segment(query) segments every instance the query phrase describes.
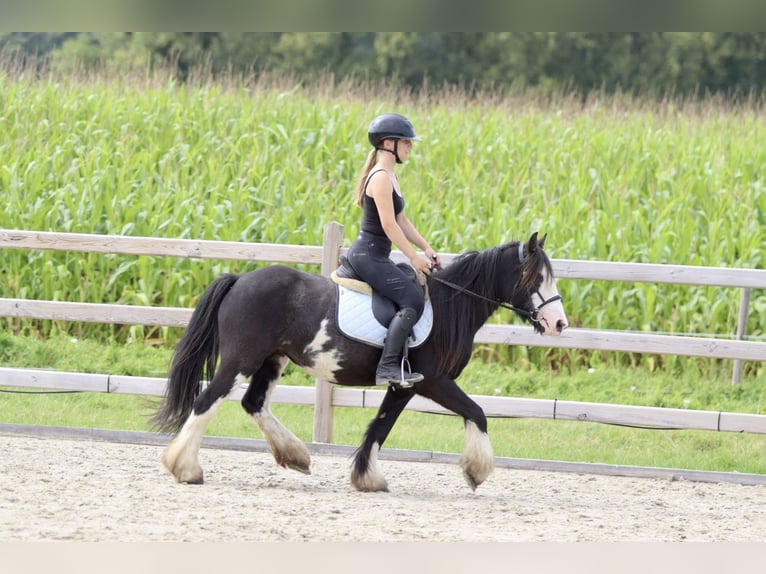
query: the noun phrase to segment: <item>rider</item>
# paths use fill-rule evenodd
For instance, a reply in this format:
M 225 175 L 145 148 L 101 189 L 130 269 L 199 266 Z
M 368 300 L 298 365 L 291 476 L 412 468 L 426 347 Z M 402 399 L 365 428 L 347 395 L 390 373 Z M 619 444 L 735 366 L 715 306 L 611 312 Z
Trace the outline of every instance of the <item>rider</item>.
M 394 168 L 408 159 L 414 141 L 419 141 L 412 124 L 406 117 L 395 113 L 386 113 L 373 118 L 368 129 L 368 139 L 373 148 L 370 152 L 357 184 L 357 205 L 363 209 L 360 232 L 348 252 L 347 257 L 355 271 L 374 289 L 395 302 L 399 309 L 389 326 L 380 361 L 377 367 L 375 381 L 376 385 L 392 385 L 409 386 L 423 379 L 423 375 L 415 372 L 406 372 L 402 365 L 404 345 L 424 308 L 423 296 L 412 281 L 389 257 L 393 244 L 407 257 L 416 271 L 427 273 L 435 265 L 441 265 L 440 257 L 416 229 L 404 213 L 405 203 Z M 425 257 L 417 252 L 411 244 L 421 248 L 425 252 Z

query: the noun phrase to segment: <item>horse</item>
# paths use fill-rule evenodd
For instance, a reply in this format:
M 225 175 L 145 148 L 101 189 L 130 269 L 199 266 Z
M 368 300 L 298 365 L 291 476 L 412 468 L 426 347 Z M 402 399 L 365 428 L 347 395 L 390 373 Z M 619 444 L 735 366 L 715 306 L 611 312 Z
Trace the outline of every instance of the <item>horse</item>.
M 381 349 L 345 336 L 336 326 L 337 285 L 328 277 L 276 264 L 239 275 L 227 273 L 216 278 L 200 297 L 186 329 L 174 351 L 163 399 L 150 421 L 158 431 L 177 433 L 162 453 L 162 463 L 179 483 L 202 484 L 204 472 L 197 459 L 204 431 L 229 393 L 248 383 L 240 404 L 258 425 L 277 464 L 310 475 L 310 457 L 307 447 L 270 412 L 270 397 L 289 361 L 313 376 L 339 386 L 373 386 Z M 472 491 L 494 471 L 494 456 L 487 432 L 487 420 L 482 408 L 457 386 L 456 380 L 470 360 L 475 333 L 499 307 L 510 308 L 542 335 L 560 335 L 568 323 L 548 256 L 543 249 L 547 235 L 539 240 L 535 231 L 526 243 L 515 241 L 481 251 L 472 251 L 456 256 L 450 264 L 426 275 L 428 292 L 433 311 L 433 328 L 424 343 L 406 354 L 412 368 L 425 376 L 411 387 L 389 386 L 353 457 L 350 477 L 353 487 L 362 492 L 388 491 L 388 482 L 377 466 L 378 453 L 402 411 L 413 396 L 422 395 L 464 418 L 465 441 L 459 464 Z

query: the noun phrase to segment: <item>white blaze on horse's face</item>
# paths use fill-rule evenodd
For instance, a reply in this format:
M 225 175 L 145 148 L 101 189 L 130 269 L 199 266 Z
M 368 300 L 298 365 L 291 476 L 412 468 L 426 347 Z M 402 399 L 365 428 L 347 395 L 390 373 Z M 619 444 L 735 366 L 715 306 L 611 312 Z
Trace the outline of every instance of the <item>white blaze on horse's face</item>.
M 535 307 L 538 308 L 537 315 L 540 325 L 544 328 L 543 335 L 560 335 L 568 326 L 568 322 L 561 299 L 559 298 L 552 302 L 544 303 L 559 295 L 555 280 L 547 271 L 543 270 L 543 279 L 541 284 L 537 293 L 532 293 L 532 301 Z

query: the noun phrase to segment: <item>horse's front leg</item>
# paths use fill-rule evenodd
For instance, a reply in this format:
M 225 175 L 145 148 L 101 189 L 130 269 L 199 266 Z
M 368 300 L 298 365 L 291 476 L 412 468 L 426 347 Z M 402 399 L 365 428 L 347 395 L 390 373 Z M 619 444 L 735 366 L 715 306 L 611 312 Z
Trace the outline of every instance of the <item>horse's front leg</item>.
M 387 481 L 377 467 L 377 455 L 398 417 L 414 394 L 413 388 L 395 390 L 389 387 L 376 416 L 369 425 L 362 444 L 355 453 L 352 467 L 351 480 L 352 484 L 357 490 L 367 492 L 388 491 Z
M 487 419 L 481 407 L 459 388 L 453 379 L 445 377 L 437 381 L 422 382 L 418 387 L 418 393 L 430 399 L 458 415 L 463 416 L 465 423 L 465 445 L 459 463 L 463 471 L 466 481 L 473 490 L 485 481 L 494 469 L 495 461 L 492 447 L 487 434 Z

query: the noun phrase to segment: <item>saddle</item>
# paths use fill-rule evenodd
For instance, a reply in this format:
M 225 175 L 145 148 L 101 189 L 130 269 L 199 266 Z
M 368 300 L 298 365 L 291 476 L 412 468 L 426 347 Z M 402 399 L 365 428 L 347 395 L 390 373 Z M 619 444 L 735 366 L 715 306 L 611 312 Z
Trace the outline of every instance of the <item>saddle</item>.
M 381 325 L 388 327 L 399 308 L 395 302 L 376 291 L 357 274 L 346 257 L 341 255 L 339 268 L 332 273 L 333 281 L 352 290 L 372 296 L 372 311 L 375 318 Z M 427 293 L 425 276 L 416 272 L 408 263 L 398 263 L 397 267 L 402 270 L 419 289 L 425 299 L 427 299 Z
M 341 256 L 340 267 L 331 273 L 331 278 L 337 287 L 336 324 L 340 332 L 351 339 L 381 348 L 383 347 L 388 328 L 399 307 L 391 300 L 374 290 L 357 275 L 346 258 Z M 428 339 L 433 325 L 433 312 L 431 303 L 427 296 L 425 275 L 416 273 L 414 269 L 404 262 L 396 265 L 403 270 L 423 292 L 425 299 L 424 311 L 416 324 L 408 341 L 408 348 L 415 348 L 421 345 Z

